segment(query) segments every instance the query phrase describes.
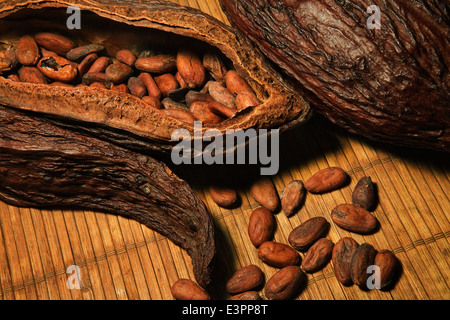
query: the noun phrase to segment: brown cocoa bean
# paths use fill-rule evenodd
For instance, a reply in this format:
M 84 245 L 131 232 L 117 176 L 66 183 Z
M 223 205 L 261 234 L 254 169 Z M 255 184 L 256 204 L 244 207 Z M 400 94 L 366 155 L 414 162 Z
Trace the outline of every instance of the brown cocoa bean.
M 336 277 L 339 282 L 346 286 L 352 285 L 351 268 L 351 262 L 354 254 L 356 250 L 359 246 L 357 242 L 352 238 L 348 237 L 344 237 L 339 240 L 335 245 L 333 249 L 332 256 L 332 261 Z
M 130 77 L 133 72 L 133 71 L 130 67 L 123 63 L 117 61 L 117 62 L 114 63 L 110 65 L 105 69 L 105 73 L 107 76 L 109 81 L 115 84 L 121 83 L 125 81 Z
M 257 97 L 252 93 L 244 92 L 240 92 L 236 97 L 236 109 L 241 110 L 245 109 L 249 107 L 254 107 L 260 105 L 261 103 Z
M 226 73 L 225 80 L 226 88 L 232 93 L 236 95 L 240 94 L 241 93 L 245 93 L 254 94 L 253 90 L 243 78 L 234 70 L 230 70 Z
M 18 74 L 19 77 L 21 82 L 33 83 L 38 84 L 46 84 L 47 82 L 44 76 L 39 70 L 38 68 L 34 67 L 28 67 L 24 66 L 19 69 Z
M 247 291 L 249 292 L 244 292 L 233 296 L 228 300 L 260 300 L 262 299 L 260 295 L 257 291 Z
M 341 204 L 334 208 L 331 213 L 331 217 L 334 223 L 340 227 L 348 231 L 357 233 L 362 234 L 368 234 L 374 232 L 378 226 L 378 221 L 373 214 L 372 214 L 358 205 L 348 204 Z
M 329 228 L 330 224 L 325 218 L 321 217 L 314 217 L 309 219 L 303 223 L 292 230 L 289 235 L 288 238 L 290 245 L 299 251 L 306 251 L 312 244 L 325 235 Z
M 185 111 L 189 111 L 186 107 L 186 105 L 182 103 L 175 101 L 172 99 L 168 97 L 162 100 L 161 103 L 165 110 L 166 109 L 173 109 Z
M 223 118 L 217 115 L 212 112 L 211 111 L 208 106 L 208 103 L 199 101 L 192 103 L 189 109 L 191 113 L 194 117 L 197 120 L 201 121 L 206 124 L 217 124 L 223 121 Z
M 61 56 L 65 56 L 68 52 L 76 47 L 76 43 L 72 40 L 62 35 L 48 32 L 43 32 L 35 35 L 34 38 L 38 45 L 49 51 L 53 52 Z
M 105 72 L 106 68 L 111 64 L 111 59 L 108 57 L 102 56 L 104 57 L 99 57 L 91 66 L 87 72 L 90 73 L 101 73 Z M 87 57 L 90 56 L 89 54 Z
M 223 185 L 213 184 L 214 185 L 210 185 L 209 190 L 210 195 L 212 199 L 215 203 L 221 207 L 227 208 L 232 206 L 237 202 L 238 198 L 237 192 L 233 189 L 229 187 Z
M 380 250 L 376 255 L 374 261 L 374 265 L 379 266 L 380 276 L 380 289 L 385 288 L 391 284 L 398 270 L 399 264 L 398 260 L 391 250 Z
M 144 96 L 141 100 L 145 102 L 146 104 L 155 109 L 161 109 L 162 107 L 160 100 L 158 98 L 150 96 Z
M 108 77 L 105 73 L 86 73 L 82 78 L 82 84 L 89 85 L 95 82 L 101 82 L 105 84 L 111 84 Z
M 206 79 L 206 73 L 202 63 L 202 61 L 198 54 L 189 50 L 183 49 L 178 51 L 176 59 L 176 64 L 178 72 L 181 77 L 187 85 L 187 87 L 194 89 L 203 85 Z
M 168 97 L 176 101 L 180 102 L 184 102 L 185 98 L 186 95 L 189 90 L 189 88 L 185 87 L 184 88 L 179 85 L 178 88 L 168 92 Z M 176 77 L 175 78 L 176 80 Z M 178 83 L 178 80 L 177 81 Z
M 209 81 L 208 84 L 208 92 L 214 100 L 230 108 L 236 108 L 236 98 L 228 89 L 218 82 L 216 81 Z
M 284 212 L 288 217 L 297 211 L 302 203 L 306 195 L 306 190 L 302 181 L 298 180 L 293 180 L 286 186 L 282 193 L 281 205 Z
M 266 208 L 262 207 L 254 210 L 250 216 L 249 220 L 248 229 L 248 233 L 251 243 L 257 248 L 263 243 L 272 239 L 275 225 L 275 220 L 272 213 Z
M 130 92 L 128 86 L 125 84 L 120 84 L 118 85 L 112 85 L 110 89 L 110 90 L 124 93 L 128 93 Z
M 233 117 L 238 110 L 233 108 L 230 108 L 216 101 L 212 101 L 208 103 L 208 108 L 209 106 L 210 111 L 219 116 L 225 118 L 229 118 Z
M 92 66 L 97 60 L 99 58 L 97 54 L 96 53 L 92 53 L 92 54 L 87 55 L 80 63 L 77 68 L 78 68 L 78 78 L 81 80 L 82 77 L 89 71 Z M 103 72 L 104 70 L 100 71 Z
M 206 52 L 203 57 L 203 65 L 206 70 L 208 70 L 212 77 L 217 81 L 223 83 L 225 82 L 225 78 L 227 71 L 227 69 L 223 62 L 217 55 L 217 54 L 210 52 Z
M 169 92 L 178 88 L 179 88 L 179 84 L 174 75 L 170 74 L 171 73 L 167 73 L 155 77 L 153 78 L 155 82 L 160 90 L 163 96 L 166 97 L 168 96 Z
M 210 300 L 209 294 L 196 283 L 189 279 L 180 279 L 175 282 L 171 288 L 171 292 L 174 298 L 178 300 Z
M 160 54 L 161 55 L 156 55 L 148 57 L 138 58 L 135 62 L 135 67 L 139 70 L 146 72 L 153 73 L 168 73 L 172 72 L 176 70 L 176 57 L 172 55 Z
M 138 77 L 144 84 L 146 86 L 147 90 L 149 96 L 159 99 L 162 97 L 162 93 L 158 86 L 151 75 L 149 73 L 143 72 Z
M 369 266 L 374 264 L 374 260 L 377 253 L 373 246 L 367 243 L 363 243 L 356 249 L 351 262 L 351 276 L 353 283 L 357 285 L 362 288 L 366 288 L 366 283 L 369 276 L 367 272 Z
M 1 44 L 0 42 L 0 73 L 2 72 L 9 71 L 16 67 L 17 63 L 18 63 L 16 55 L 16 49 L 14 46 L 7 44 Z
M 360 206 L 368 211 L 373 211 L 377 204 L 377 197 L 375 187 L 372 181 L 371 177 L 364 176 L 360 179 L 356 185 L 353 191 L 352 196 L 352 203 Z
M 242 268 L 235 272 L 230 279 L 226 282 L 226 291 L 231 294 L 236 294 L 245 292 L 253 290 L 257 288 L 264 283 L 264 274 L 258 266 L 254 265 L 249 265 Z
M 334 244 L 330 239 L 322 238 L 317 241 L 310 247 L 306 253 L 301 266 L 304 271 L 308 273 L 313 273 L 324 267 L 330 260 Z
M 33 37 L 26 35 L 27 36 L 22 36 L 19 40 L 17 44 L 16 55 L 18 62 L 25 66 L 32 66 L 36 65 L 39 60 L 40 56 L 40 52 L 37 44 Z
M 98 82 L 94 82 L 88 86 L 91 88 L 106 89 L 107 89 L 106 85 L 104 83 Z
M 191 90 L 186 94 L 185 98 L 185 102 L 189 108 L 191 104 L 197 101 L 210 102 L 215 102 L 215 101 L 211 96 L 210 94 L 206 93 L 202 93 L 195 91 Z
M 141 80 L 139 78 L 135 77 L 130 77 L 128 80 L 127 85 L 131 94 L 137 97 L 142 98 L 146 95 L 147 95 L 147 90 L 145 86 Z
M 276 272 L 267 282 L 265 286 L 265 295 L 268 299 L 273 300 L 287 300 L 293 297 L 297 292 L 306 282 L 307 278 L 301 268 L 296 266 L 287 266 Z
M 40 71 L 46 76 L 51 79 L 55 81 L 64 82 L 70 82 L 75 79 L 78 73 L 78 69 L 72 65 L 71 65 L 70 61 L 64 58 L 59 56 L 53 57 L 47 57 L 43 58 L 38 62 L 37 66 Z
M 301 258 L 297 251 L 285 244 L 273 241 L 266 241 L 259 246 L 258 251 L 258 255 L 261 260 L 266 263 L 272 266 L 280 268 L 299 264 Z
M 268 209 L 273 212 L 279 208 L 280 202 L 278 194 L 276 189 L 271 179 L 266 177 L 263 177 L 254 182 L 250 188 L 250 193 L 257 202 L 262 206 Z
M 71 49 L 68 53 L 67 51 L 66 57 L 67 59 L 72 61 L 76 61 L 83 58 L 92 53 L 99 53 L 103 51 L 105 49 L 104 46 L 97 44 L 89 44 L 87 45 L 81 46 Z
M 177 120 L 193 125 L 196 119 L 190 113 L 186 111 L 174 109 L 166 109 L 162 111 L 168 116 Z
M 129 50 L 123 49 L 124 50 L 119 50 L 116 54 L 116 59 L 130 67 L 132 67 L 137 59 L 137 58 L 134 53 Z
M 331 191 L 336 189 L 340 187 L 347 181 L 349 177 L 347 173 L 341 168 L 337 167 L 329 167 L 321 170 L 317 172 L 312 176 L 305 182 L 305 187 L 309 192 L 314 193 L 323 193 Z

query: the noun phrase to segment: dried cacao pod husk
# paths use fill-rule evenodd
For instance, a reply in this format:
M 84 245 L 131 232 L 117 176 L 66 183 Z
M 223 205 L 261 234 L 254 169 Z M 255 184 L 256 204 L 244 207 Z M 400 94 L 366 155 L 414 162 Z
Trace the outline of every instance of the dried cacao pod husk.
M 198 283 L 205 288 L 210 284 L 215 255 L 214 226 L 204 204 L 185 181 L 181 180 L 163 163 L 148 156 L 130 151 L 102 140 L 76 133 L 53 124 L 45 118 L 0 106 L 0 200 L 16 206 L 55 209 L 75 208 L 92 210 L 121 215 L 135 220 L 158 232 L 186 250 L 192 259 L 194 274 Z
M 213 127 L 225 135 L 226 129 L 273 128 L 288 129 L 301 123 L 309 117 L 309 106 L 291 87 L 247 38 L 239 35 L 235 29 L 198 10 L 181 6 L 170 2 L 154 1 L 147 2 L 108 0 L 47 1 L 13 0 L 0 2 L 0 41 L 15 42 L 18 34 L 32 34 L 49 31 L 67 36 L 80 46 L 93 43 L 103 46 L 108 55 L 114 57 L 118 51 L 125 49 L 136 52 L 146 51 L 149 43 L 157 47 L 175 51 L 179 49 L 196 48 L 221 55 L 229 66 L 245 79 L 261 102 L 258 106 L 240 110 L 233 116 L 218 124 L 204 125 L 203 130 Z M 74 88 L 42 86 L 35 84 L 15 82 L 0 77 L 0 104 L 20 109 L 34 111 L 65 120 L 72 130 L 80 130 L 135 150 L 167 155 L 178 141 L 171 141 L 172 131 L 180 128 L 188 130 L 193 138 L 194 124 L 171 117 L 161 110 L 150 108 L 141 100 L 127 93 L 78 87 Z M 66 10 L 69 5 L 77 5 L 81 10 L 81 30 L 68 30 L 66 24 L 68 17 Z M 76 120 L 76 126 L 71 125 Z
M 246 0 L 219 0 L 231 24 L 255 42 L 264 54 L 296 81 L 302 94 L 309 103 L 334 123 L 354 133 L 385 142 L 450 151 L 450 54 L 450 9 L 447 1 L 421 1 L 391 0 L 377 2 L 362 0 L 336 1 L 330 0 L 275 1 L 271 0 L 250 1 Z M 373 28 L 372 20 L 376 11 L 367 10 L 374 4 L 378 5 L 380 16 L 380 29 Z

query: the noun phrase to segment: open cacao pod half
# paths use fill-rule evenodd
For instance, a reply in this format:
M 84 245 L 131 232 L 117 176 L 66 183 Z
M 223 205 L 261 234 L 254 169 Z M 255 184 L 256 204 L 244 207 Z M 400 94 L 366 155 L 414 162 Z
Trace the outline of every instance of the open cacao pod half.
M 0 104 L 10 107 L 42 113 L 63 122 L 73 130 L 82 130 L 95 136 L 137 151 L 166 156 L 177 142 L 171 141 L 171 135 L 175 129 L 187 129 L 193 138 L 193 120 L 203 120 L 203 131 L 213 127 L 224 134 L 227 129 L 266 128 L 286 129 L 303 122 L 309 115 L 309 105 L 286 84 L 260 51 L 254 48 L 250 41 L 231 28 L 201 11 L 162 1 L 152 1 L 148 2 L 108 0 L 71 0 L 62 2 L 53 0 L 32 1 L 21 0 L 0 2 L 0 56 L 2 60 L 0 82 Z M 123 92 L 117 87 L 130 86 L 130 78 L 139 83 L 141 73 L 149 73 L 155 82 L 164 72 L 167 77 L 159 79 L 165 86 L 166 80 L 176 85 L 162 92 L 162 98 L 184 99 L 188 91 L 205 91 L 209 82 L 224 85 L 224 79 L 207 70 L 199 85 L 190 85 L 186 78 L 187 88 L 178 81 L 173 81 L 181 72 L 177 55 L 182 51 L 187 57 L 191 54 L 204 60 L 206 53 L 219 61 L 223 72 L 233 70 L 247 83 L 258 102 L 244 104 L 240 109 L 233 107 L 211 114 L 211 108 L 201 104 L 195 111 L 177 101 L 155 108 L 144 101 L 138 87 L 136 95 L 128 89 Z M 93 77 L 86 77 L 86 53 L 110 57 L 110 64 L 121 63 L 110 69 L 110 76 L 105 76 L 106 71 L 97 71 Z M 72 40 L 78 47 L 89 46 L 82 54 L 51 48 L 57 40 L 44 38 L 49 33 L 62 35 Z M 26 49 L 17 49 L 20 39 L 25 36 L 34 37 L 40 50 L 37 62 L 26 62 Z M 80 9 L 80 28 L 68 29 L 73 11 L 66 11 L 70 4 Z M 140 62 L 132 60 L 129 66 L 123 66 L 126 59 L 118 61 L 118 51 L 129 50 Z M 157 62 L 168 69 L 154 71 L 151 56 L 162 58 Z M 22 56 L 17 64 L 8 54 L 15 48 Z M 35 76 L 29 67 L 41 70 L 45 76 L 34 82 Z M 62 73 L 62 68 L 67 68 L 69 74 L 72 66 L 73 77 L 56 76 L 52 73 Z M 22 47 L 27 47 L 27 39 L 23 39 Z M 207 122 L 207 116 L 212 116 L 215 120 Z M 175 62 L 178 69 L 171 67 Z M 170 56 L 167 61 L 161 59 Z
M 232 25 L 251 38 L 267 56 L 287 74 L 296 80 L 303 97 L 316 109 L 336 124 L 354 133 L 391 143 L 450 151 L 450 9 L 448 1 L 404 0 L 371 1 L 363 0 L 334 1 L 298 0 L 261 0 L 257 1 L 239 0 L 221 0 L 221 4 Z

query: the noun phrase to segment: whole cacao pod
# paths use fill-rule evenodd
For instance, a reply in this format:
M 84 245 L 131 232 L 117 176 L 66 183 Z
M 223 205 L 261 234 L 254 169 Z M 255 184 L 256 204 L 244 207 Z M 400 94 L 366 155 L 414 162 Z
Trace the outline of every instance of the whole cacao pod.
M 232 24 L 251 38 L 266 55 L 298 83 L 300 92 L 318 110 L 334 123 L 352 132 L 385 142 L 432 148 L 450 151 L 450 78 L 447 73 L 450 68 L 450 21 L 448 1 L 417 0 L 413 1 L 391 0 L 376 3 L 365 0 L 336 1 L 332 0 L 273 1 L 221 0 L 222 6 Z

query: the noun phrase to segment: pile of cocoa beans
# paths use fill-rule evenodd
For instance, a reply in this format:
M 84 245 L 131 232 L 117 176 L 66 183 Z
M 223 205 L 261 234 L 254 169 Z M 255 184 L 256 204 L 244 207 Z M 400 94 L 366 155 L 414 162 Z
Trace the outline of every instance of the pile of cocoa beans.
M 116 52 L 114 56 L 108 56 L 106 48 L 100 44 L 93 43 L 79 46 L 71 39 L 56 33 L 43 32 L 33 35 L 22 36 L 16 43 L 0 44 L 0 75 L 8 79 L 15 81 L 64 87 L 81 88 L 79 87 L 117 91 L 133 95 L 145 102 L 149 107 L 160 110 L 169 116 L 190 124 L 197 120 L 207 124 L 217 124 L 231 117 L 239 110 L 256 106 L 261 103 L 248 83 L 234 70 L 227 68 L 222 58 L 214 51 L 203 53 L 190 49 L 181 49 L 176 52 L 164 52 L 152 50 L 145 50 L 141 52 L 133 52 L 124 48 Z
M 338 189 L 346 185 L 350 178 L 344 170 L 338 167 L 330 167 L 317 172 L 304 183 L 299 180 L 291 181 L 284 189 L 280 198 L 270 178 L 260 179 L 250 187 L 250 193 L 261 206 L 255 209 L 249 217 L 248 230 L 249 239 L 258 251 L 258 256 L 264 263 L 279 269 L 265 284 L 265 275 L 257 265 L 245 266 L 234 273 L 226 284 L 226 289 L 233 300 L 257 300 L 262 298 L 258 291 L 264 287 L 265 298 L 272 300 L 283 300 L 295 298 L 307 284 L 307 273 L 313 273 L 323 269 L 331 260 L 333 265 L 336 278 L 344 286 L 356 285 L 362 289 L 367 289 L 368 278 L 371 274 L 368 270 L 369 266 L 379 267 L 379 281 L 377 289 L 388 289 L 397 274 L 399 262 L 391 251 L 385 249 L 377 251 L 370 243 L 358 244 L 352 237 L 343 237 L 335 244 L 326 237 L 331 225 L 324 217 L 312 217 L 293 229 L 288 236 L 288 244 L 272 241 L 276 222 L 274 214 L 280 207 L 288 217 L 299 211 L 308 193 L 321 194 Z M 379 222 L 371 212 L 375 210 L 378 202 L 376 188 L 370 177 L 365 176 L 359 180 L 353 191 L 351 203 L 340 204 L 331 211 L 331 221 L 339 227 L 356 234 L 373 234 L 379 227 Z M 172 288 L 173 296 L 177 299 L 188 297 L 192 299 L 210 299 L 209 295 L 192 281 L 181 278 Z M 226 187 L 213 185 L 209 189 L 211 197 L 219 206 L 227 208 L 236 203 L 238 196 L 235 190 Z

